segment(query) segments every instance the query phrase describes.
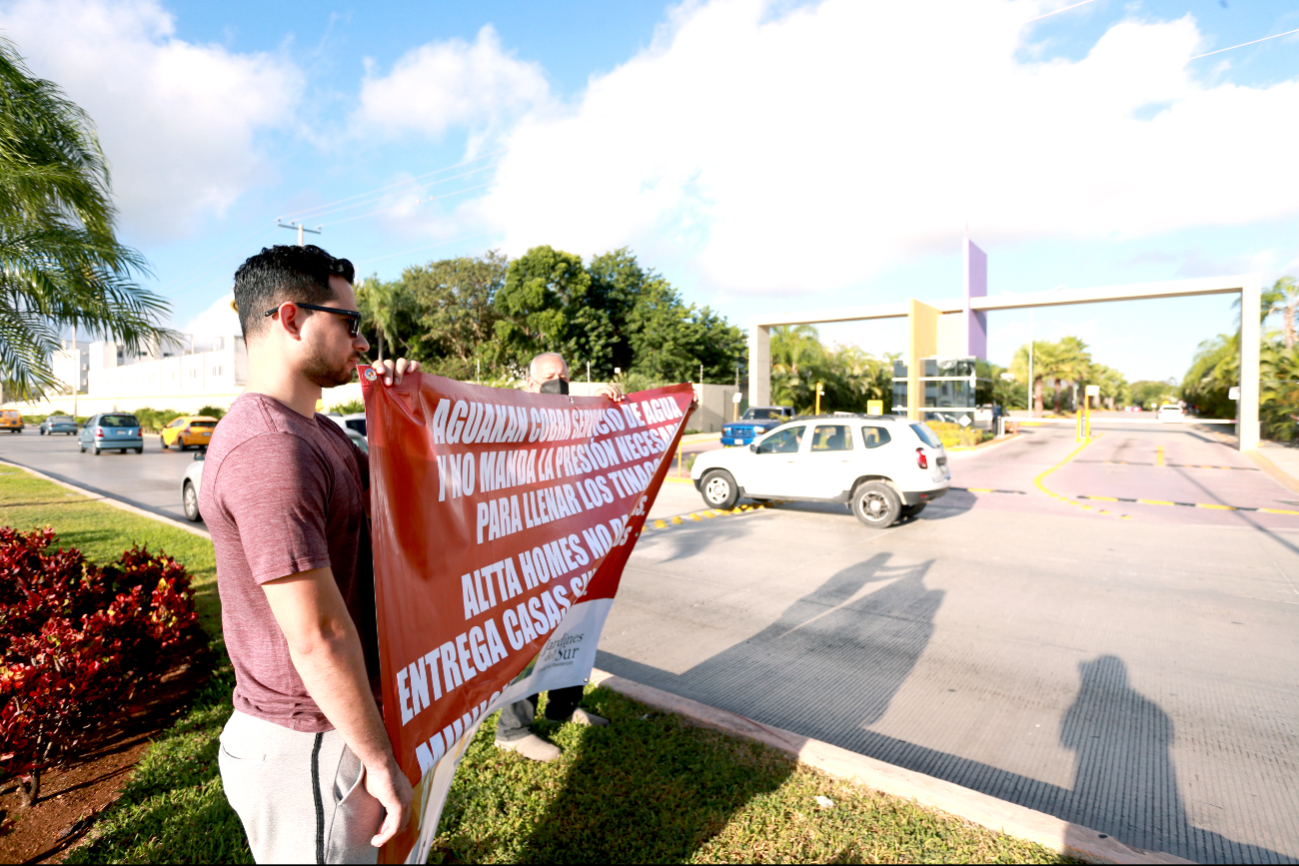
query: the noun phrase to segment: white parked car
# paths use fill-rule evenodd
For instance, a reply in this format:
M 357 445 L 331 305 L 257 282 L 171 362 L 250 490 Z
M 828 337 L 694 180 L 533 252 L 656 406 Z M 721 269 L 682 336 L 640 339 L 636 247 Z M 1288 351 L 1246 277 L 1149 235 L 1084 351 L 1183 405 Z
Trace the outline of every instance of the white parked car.
M 204 463 L 206 452 L 200 451 L 194 455 L 194 460 L 187 469 L 182 480 L 182 501 L 184 512 L 188 520 L 196 522 L 202 518 L 199 511 L 199 494 L 201 487 Z
M 843 502 L 865 525 L 883 529 L 903 517 L 916 515 L 931 501 L 944 495 L 951 484 L 945 449 L 936 435 L 924 424 L 896 416 L 840 415 L 800 419 L 776 428 L 746 448 L 729 448 L 699 454 L 691 470 L 692 479 L 709 507 L 729 509 L 741 498 Z
M 194 523 L 202 519 L 199 510 L 199 494 L 201 489 L 204 461 L 207 452 L 195 453 L 194 461 L 187 469 L 182 480 L 182 503 L 186 518 Z M 352 427 L 344 426 L 345 431 L 355 447 L 368 454 L 368 444 L 365 436 Z M 362 423 L 365 415 L 361 415 Z M 338 418 L 330 418 L 337 422 Z
M 1157 418 L 1158 421 L 1182 421 L 1185 417 L 1183 409 L 1179 404 L 1164 404 L 1158 407 Z

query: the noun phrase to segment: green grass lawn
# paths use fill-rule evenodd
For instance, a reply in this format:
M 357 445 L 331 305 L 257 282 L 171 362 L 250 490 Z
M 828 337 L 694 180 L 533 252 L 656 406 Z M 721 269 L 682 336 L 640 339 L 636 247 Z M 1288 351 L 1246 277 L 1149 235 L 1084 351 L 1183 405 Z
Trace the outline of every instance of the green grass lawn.
M 540 729 L 566 750 L 560 759 L 544 766 L 493 748 L 494 718 L 486 721 L 470 748 L 450 794 L 430 862 L 1064 862 L 1054 852 L 885 795 L 835 781 L 766 746 L 687 725 L 680 717 L 660 713 L 611 691 L 589 688 L 584 705 L 613 721 L 611 728 L 590 729 L 541 723 Z M 217 736 L 231 710 L 232 673 L 221 662 L 184 717 L 151 747 L 118 801 L 95 825 L 88 842 L 68 856 L 71 863 L 184 863 L 252 862 L 238 820 L 225 801 L 216 762 Z M 175 557 L 193 573 L 200 618 L 223 662 L 212 545 L 196 535 L 95 502 L 11 467 L 0 465 L 0 524 L 22 529 L 53 525 L 63 546 L 77 546 L 98 563 L 111 561 L 136 540 Z M 817 796 L 832 799 L 832 807 L 818 806 Z

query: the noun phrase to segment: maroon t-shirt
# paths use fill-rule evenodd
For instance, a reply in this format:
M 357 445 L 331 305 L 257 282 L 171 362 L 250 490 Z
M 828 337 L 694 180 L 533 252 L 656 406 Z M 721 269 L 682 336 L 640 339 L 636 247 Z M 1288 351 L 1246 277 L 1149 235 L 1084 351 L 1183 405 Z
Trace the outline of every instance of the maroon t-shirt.
M 287 642 L 271 611 L 261 584 L 320 567 L 330 567 L 362 640 L 370 677 L 379 673 L 373 571 L 368 528 L 368 458 L 354 446 L 340 426 L 319 413 L 309 420 L 270 396 L 248 393 L 238 398 L 215 429 L 206 456 L 200 488 L 200 510 L 214 541 L 224 636 L 236 679 L 233 701 L 235 709 L 294 730 L 322 732 L 333 728 L 309 695 L 290 658 Z

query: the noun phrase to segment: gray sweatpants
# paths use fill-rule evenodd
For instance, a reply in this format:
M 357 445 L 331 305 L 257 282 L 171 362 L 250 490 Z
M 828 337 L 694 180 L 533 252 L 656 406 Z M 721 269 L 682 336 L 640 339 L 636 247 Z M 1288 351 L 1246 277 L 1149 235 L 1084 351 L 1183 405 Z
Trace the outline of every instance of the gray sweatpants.
M 368 843 L 380 828 L 385 809 L 363 786 L 363 766 L 336 730 L 320 734 L 293 730 L 235 711 L 220 735 L 219 766 L 226 797 L 243 824 L 256 863 L 376 863 L 378 850 Z

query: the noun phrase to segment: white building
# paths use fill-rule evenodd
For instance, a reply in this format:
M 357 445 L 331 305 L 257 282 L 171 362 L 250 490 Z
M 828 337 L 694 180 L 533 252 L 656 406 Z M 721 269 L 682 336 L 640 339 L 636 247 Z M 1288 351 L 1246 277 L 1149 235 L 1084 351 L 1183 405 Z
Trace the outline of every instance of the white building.
M 61 383 L 63 392 L 69 394 L 75 392 L 79 394 L 87 393 L 89 378 L 89 342 L 80 342 L 64 341 L 64 348 L 54 352 L 51 361 L 51 367 L 54 377 Z
M 51 395 L 42 402 L 6 404 L 6 408 L 17 408 L 25 413 L 44 414 L 59 412 L 84 416 L 100 412 L 131 411 L 145 407 L 193 412 L 204 406 L 226 407 L 242 392 L 247 380 L 248 357 L 242 335 L 215 336 L 209 351 L 178 350 L 175 354 L 148 346 L 140 357 L 127 352 L 122 345 L 111 341 L 97 341 L 56 352 L 53 360 L 55 375 L 69 386 L 65 395 Z M 76 396 L 71 393 L 71 384 L 76 376 L 76 367 L 82 367 L 84 387 Z

